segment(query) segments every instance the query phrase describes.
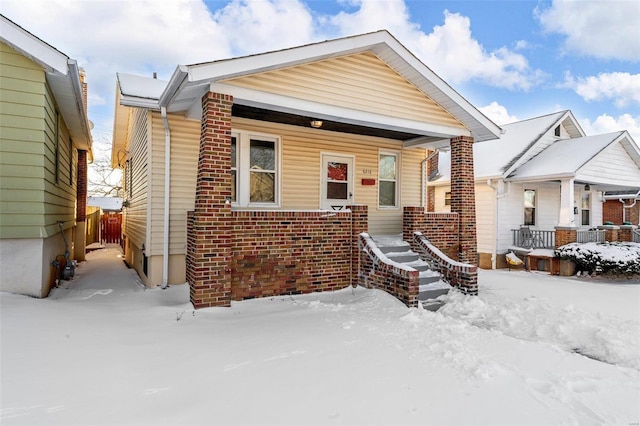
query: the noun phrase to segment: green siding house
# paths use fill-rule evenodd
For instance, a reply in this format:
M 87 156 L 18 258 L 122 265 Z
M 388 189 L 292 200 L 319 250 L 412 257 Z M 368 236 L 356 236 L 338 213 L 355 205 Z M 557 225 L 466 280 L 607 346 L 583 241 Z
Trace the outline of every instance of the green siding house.
M 83 73 L 76 62 L 0 14 L 0 290 L 45 298 L 60 276 L 67 250 L 71 259 L 84 260 L 85 237 L 87 162 L 92 156 L 90 126 L 86 109 L 86 87 Z

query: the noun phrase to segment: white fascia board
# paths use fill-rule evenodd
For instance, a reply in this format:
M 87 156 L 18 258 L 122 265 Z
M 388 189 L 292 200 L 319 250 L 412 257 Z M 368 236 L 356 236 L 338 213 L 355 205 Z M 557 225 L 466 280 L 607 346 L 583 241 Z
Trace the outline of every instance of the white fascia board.
M 516 182 L 542 182 L 546 181 L 553 180 L 573 178 L 577 177 L 575 173 L 565 173 L 561 174 L 555 174 L 534 176 L 530 176 L 518 177 L 519 176 L 504 178 L 505 181 Z
M 386 42 L 391 50 L 401 57 L 404 61 L 414 69 L 439 91 L 462 108 L 468 114 L 484 126 L 498 138 L 503 132 L 503 129 L 492 121 L 476 108 L 434 72 L 408 50 L 396 39 L 387 33 L 388 35 Z M 415 83 L 414 79 L 408 78 L 411 81 Z
M 368 126 L 373 125 L 384 129 L 410 133 L 416 133 L 445 138 L 460 136 L 469 136 L 470 132 L 464 128 L 439 125 L 394 117 L 309 101 L 220 83 L 212 83 L 209 89 L 213 92 L 234 96 L 234 103 L 250 106 L 269 109 L 287 113 L 312 116 L 316 118 L 357 125 Z
M 2 27 L 0 34 L 0 39 L 14 49 L 42 66 L 50 72 L 56 72 L 64 75 L 68 74 L 67 62 L 69 58 L 64 54 L 32 34 L 17 25 L 0 14 L 0 23 Z
M 120 100 L 120 105 L 134 107 L 150 109 L 160 111 L 159 101 L 155 99 L 146 98 L 142 98 L 133 96 L 121 95 Z
M 299 65 L 329 58 L 353 54 L 368 50 L 377 44 L 387 42 L 392 38 L 385 30 L 373 33 L 316 43 L 277 51 L 208 63 L 188 66 L 190 83 L 206 80 L 214 81 L 231 78 Z

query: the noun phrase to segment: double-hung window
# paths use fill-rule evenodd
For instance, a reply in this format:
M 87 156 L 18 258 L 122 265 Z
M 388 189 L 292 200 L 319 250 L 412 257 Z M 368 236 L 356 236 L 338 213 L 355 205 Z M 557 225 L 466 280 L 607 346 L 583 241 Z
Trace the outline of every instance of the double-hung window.
M 530 189 L 525 189 L 524 194 L 524 225 L 534 226 L 536 223 L 536 190 Z
M 231 199 L 234 204 L 241 207 L 256 206 L 274 206 L 279 204 L 280 149 L 280 137 L 240 131 L 232 133 L 231 148 Z
M 398 203 L 398 155 L 394 153 L 380 153 L 379 158 L 379 207 L 397 207 Z

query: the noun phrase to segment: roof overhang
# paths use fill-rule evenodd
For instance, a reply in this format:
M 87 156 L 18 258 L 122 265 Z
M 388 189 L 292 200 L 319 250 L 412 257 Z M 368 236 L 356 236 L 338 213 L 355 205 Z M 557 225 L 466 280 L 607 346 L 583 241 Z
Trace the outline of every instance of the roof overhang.
M 439 146 L 446 140 L 456 136 L 471 136 L 478 142 L 497 138 L 503 130 L 485 116 L 412 54 L 385 30 L 372 33 L 327 41 L 268 53 L 186 66 L 177 67 L 157 103 L 147 102 L 147 107 L 155 108 L 166 107 L 168 112 L 184 112 L 188 118 L 201 119 L 201 97 L 209 90 L 234 96 L 234 103 L 250 107 L 266 109 L 302 116 L 308 116 L 355 126 L 366 126 L 412 135 L 407 141 L 412 146 Z M 227 84 L 225 80 L 363 52 L 370 51 L 455 117 L 468 129 L 466 135 L 464 130 L 370 113 L 243 88 Z M 133 99 L 128 105 L 133 106 Z
M 45 73 L 47 82 L 61 114 L 69 130 L 73 142 L 78 149 L 89 151 L 92 157 L 91 148 L 92 142 L 89 122 L 84 104 L 80 72 L 77 62 L 40 39 L 0 14 L 0 21 L 2 28 L 0 35 L 0 40 L 24 56 L 41 66 Z

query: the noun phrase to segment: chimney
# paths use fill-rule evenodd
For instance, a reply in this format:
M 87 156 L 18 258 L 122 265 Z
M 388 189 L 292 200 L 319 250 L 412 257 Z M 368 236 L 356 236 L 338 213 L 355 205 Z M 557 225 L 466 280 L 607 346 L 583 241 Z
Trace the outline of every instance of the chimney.
M 157 79 L 157 72 L 153 72 L 153 79 Z

